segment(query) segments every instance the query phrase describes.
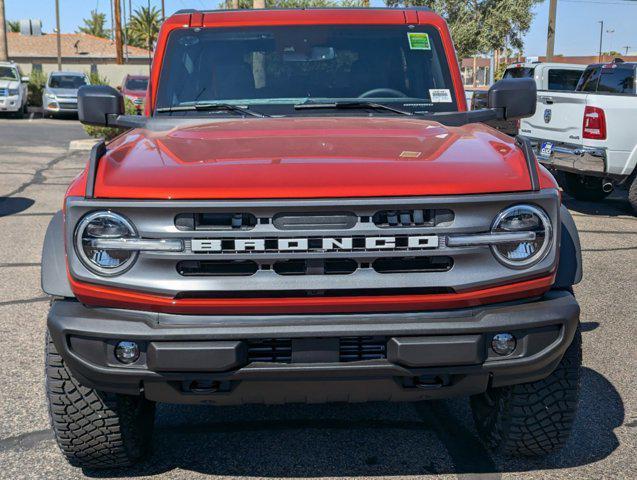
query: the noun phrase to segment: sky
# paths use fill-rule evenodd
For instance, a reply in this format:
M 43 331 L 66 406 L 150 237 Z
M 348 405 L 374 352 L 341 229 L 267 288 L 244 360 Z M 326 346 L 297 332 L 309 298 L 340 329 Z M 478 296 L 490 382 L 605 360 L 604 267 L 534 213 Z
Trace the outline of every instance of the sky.
M 600 20 L 604 21 L 603 36 L 603 51 L 615 50 L 624 53 L 628 45 L 628 52 L 637 52 L 637 0 L 558 0 L 555 53 L 566 55 L 596 55 L 599 48 Z M 6 19 L 15 20 L 26 18 L 38 18 L 42 20 L 44 32 L 52 32 L 55 27 L 55 0 L 5 0 Z M 109 13 L 110 0 L 60 0 L 61 30 L 65 32 L 74 32 L 93 9 Z M 534 8 L 535 16 L 531 27 L 525 38 L 524 54 L 528 56 L 544 55 L 546 50 L 546 36 L 548 20 L 549 1 L 545 0 Z M 166 15 L 185 8 L 212 9 L 218 6 L 220 0 L 165 0 Z M 147 4 L 147 0 L 126 0 L 127 6 L 129 1 L 134 9 Z M 383 6 L 383 0 L 372 0 L 372 6 Z M 150 0 L 151 5 L 160 6 L 161 0 Z M 110 15 L 106 16 L 110 27 Z

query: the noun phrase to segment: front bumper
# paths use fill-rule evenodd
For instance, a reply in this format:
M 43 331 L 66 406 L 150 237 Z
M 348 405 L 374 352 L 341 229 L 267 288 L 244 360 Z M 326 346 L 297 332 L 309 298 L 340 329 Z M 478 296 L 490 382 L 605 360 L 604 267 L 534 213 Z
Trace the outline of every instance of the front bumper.
M 177 403 L 229 404 L 392 400 L 409 401 L 470 395 L 485 391 L 488 385 L 499 386 L 535 381 L 550 375 L 571 342 L 579 321 L 579 307 L 571 293 L 564 291 L 551 291 L 541 298 L 527 301 L 448 311 L 384 314 L 324 315 L 221 316 L 179 315 L 87 307 L 75 301 L 58 300 L 53 303 L 48 319 L 48 327 L 57 348 L 68 366 L 82 384 L 105 391 L 136 395 L 142 393 L 150 400 Z M 383 338 L 385 349 L 382 358 L 345 361 L 339 346 L 350 338 Z M 288 361 L 251 361 L 251 347 L 264 339 L 286 339 L 291 347 Z M 141 357 L 130 366 L 119 363 L 113 353 L 119 340 L 133 340 L 140 345 Z M 518 342 L 512 355 L 499 357 L 489 347 L 492 336 L 502 331 L 514 334 Z
M 0 112 L 17 112 L 21 110 L 22 106 L 22 100 L 17 96 L 12 96 L 8 97 L 0 97 Z
M 593 176 L 607 177 L 606 158 L 606 148 L 588 147 L 580 145 L 566 144 L 554 144 L 551 155 L 548 156 L 542 153 L 542 144 L 546 141 L 541 139 L 531 139 L 531 144 L 537 156 L 539 162 L 549 169 L 559 170 Z
M 57 100 L 50 100 L 44 102 L 43 109 L 45 113 L 78 113 L 78 106 L 77 102 L 68 102 Z

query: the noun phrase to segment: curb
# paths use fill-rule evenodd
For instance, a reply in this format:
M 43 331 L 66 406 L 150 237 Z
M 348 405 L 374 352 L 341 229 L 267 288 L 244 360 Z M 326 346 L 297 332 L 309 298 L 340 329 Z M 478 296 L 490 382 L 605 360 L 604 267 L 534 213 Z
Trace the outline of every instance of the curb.
M 90 151 L 96 143 L 97 143 L 101 140 L 97 139 L 81 139 L 79 140 L 74 140 L 70 141 L 68 149 L 70 151 Z

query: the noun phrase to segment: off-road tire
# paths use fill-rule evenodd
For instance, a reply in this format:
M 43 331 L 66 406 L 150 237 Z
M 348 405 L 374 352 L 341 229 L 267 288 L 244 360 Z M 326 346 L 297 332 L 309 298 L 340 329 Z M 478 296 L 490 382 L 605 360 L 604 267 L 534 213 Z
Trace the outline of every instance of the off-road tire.
M 471 406 L 476 427 L 485 444 L 494 451 L 517 456 L 542 456 L 561 449 L 569 437 L 578 406 L 581 362 L 581 334 L 579 328 L 574 338 L 555 371 L 545 379 L 529 383 L 497 388 L 491 388 L 485 393 L 471 397 Z
M 85 468 L 112 468 L 132 465 L 148 453 L 151 444 L 155 407 L 153 403 L 140 396 L 131 396 L 108 394 L 80 385 L 65 365 L 64 361 L 57 351 L 47 331 L 46 338 L 46 392 L 49 408 L 49 414 L 56 441 L 69 462 L 74 466 Z
M 594 177 L 585 177 L 569 172 L 562 172 L 561 179 L 561 185 L 565 192 L 576 199 L 582 201 L 600 201 L 607 197 L 612 192 L 605 192 L 602 190 L 603 180 L 602 178 Z
M 628 200 L 634 212 L 637 216 L 637 175 L 634 174 L 632 180 L 628 189 Z

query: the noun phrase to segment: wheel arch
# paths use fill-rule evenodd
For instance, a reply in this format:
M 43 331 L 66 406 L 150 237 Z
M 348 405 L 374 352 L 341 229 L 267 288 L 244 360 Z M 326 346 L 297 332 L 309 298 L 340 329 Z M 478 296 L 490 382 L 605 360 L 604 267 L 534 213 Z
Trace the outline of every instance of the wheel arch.
M 583 273 L 580 239 L 575 223 L 568 209 L 562 204 L 560 210 L 561 226 L 560 239 L 559 262 L 554 287 L 567 289 L 581 281 Z

